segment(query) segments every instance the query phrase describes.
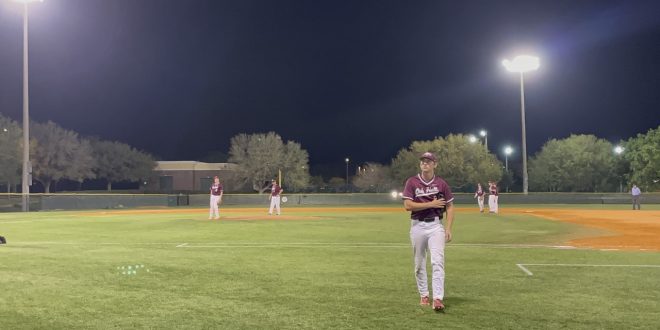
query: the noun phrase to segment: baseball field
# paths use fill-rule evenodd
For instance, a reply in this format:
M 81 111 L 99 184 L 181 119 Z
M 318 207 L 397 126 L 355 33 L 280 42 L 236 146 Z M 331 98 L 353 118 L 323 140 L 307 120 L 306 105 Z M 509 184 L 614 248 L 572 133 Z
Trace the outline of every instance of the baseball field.
M 19 213 L 0 214 L 0 235 L 7 237 L 8 245 L 0 245 L 0 321 L 4 329 L 115 329 L 138 328 L 179 329 L 417 329 L 421 328 L 470 329 L 659 329 L 660 323 L 660 206 L 644 206 L 642 211 L 631 211 L 628 205 L 519 205 L 502 205 L 500 215 L 481 214 L 471 207 L 457 207 L 453 241 L 446 248 L 446 311 L 440 314 L 420 305 L 413 274 L 408 215 L 401 207 L 285 207 L 281 216 L 267 216 L 267 208 L 221 207 L 221 220 L 208 220 L 208 209 L 174 209 Z

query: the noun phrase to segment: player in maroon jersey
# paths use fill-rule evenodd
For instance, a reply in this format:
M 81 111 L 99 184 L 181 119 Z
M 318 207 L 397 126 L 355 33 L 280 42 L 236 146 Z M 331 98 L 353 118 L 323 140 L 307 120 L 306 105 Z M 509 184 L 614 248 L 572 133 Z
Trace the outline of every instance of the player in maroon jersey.
M 477 200 L 480 211 L 482 214 L 484 211 L 484 197 L 485 193 L 480 183 L 477 184 L 477 189 L 474 196 Z
M 493 213 L 497 214 L 498 212 L 498 188 L 495 182 L 489 181 L 489 197 L 488 201 L 489 207 L 489 213 Z
M 281 187 L 276 183 L 278 182 L 274 179 L 272 180 L 271 195 L 269 196 L 270 202 L 269 215 L 272 215 L 274 208 L 276 211 L 276 215 L 280 215 L 281 211 L 280 204 L 281 195 L 283 191 Z
M 209 219 L 219 219 L 219 205 L 222 201 L 223 191 L 223 187 L 221 183 L 220 185 L 219 177 L 215 175 L 214 181 L 210 188 L 210 204 Z
M 444 254 L 445 244 L 452 240 L 451 228 L 454 218 L 453 203 L 454 197 L 449 186 L 445 181 L 434 174 L 437 163 L 436 156 L 429 152 L 421 155 L 419 164 L 421 173 L 409 178 L 406 182 L 403 194 L 404 206 L 407 211 L 411 211 L 411 223 L 410 236 L 414 254 L 414 271 L 421 305 L 430 305 L 428 282 L 426 267 L 426 254 L 428 249 L 431 256 L 432 274 L 432 293 L 433 309 L 437 311 L 444 311 L 444 282 L 445 278 L 444 261 Z M 442 220 L 446 211 L 446 225 L 443 227 Z

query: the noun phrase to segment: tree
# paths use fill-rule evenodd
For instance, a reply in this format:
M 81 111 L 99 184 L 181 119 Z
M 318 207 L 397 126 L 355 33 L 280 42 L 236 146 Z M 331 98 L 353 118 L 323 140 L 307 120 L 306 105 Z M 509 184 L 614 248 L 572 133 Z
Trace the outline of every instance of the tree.
M 95 164 L 90 144 L 80 138 L 77 133 L 65 129 L 50 121 L 44 124 L 32 122 L 31 133 L 34 140 L 34 144 L 31 148 L 31 155 L 33 174 L 33 179 L 41 183 L 44 187 L 46 193 L 50 193 L 50 188 L 52 183 L 64 178 L 70 179 L 76 181 L 81 181 L 87 178 L 95 178 L 92 169 Z
M 629 139 L 625 145 L 624 157 L 629 163 L 630 171 L 627 177 L 630 183 L 634 183 L 646 190 L 656 190 L 660 189 L 660 125 L 658 128 L 649 130 L 646 134 L 639 134 L 635 137 Z
M 389 190 L 396 186 L 395 182 L 392 178 L 389 167 L 378 163 L 369 162 L 364 165 L 362 170 L 354 177 L 353 182 L 354 185 L 363 192 L 381 192 Z
M 451 134 L 444 138 L 440 137 L 430 141 L 414 141 L 409 148 L 400 150 L 396 157 L 391 163 L 393 178 L 402 185 L 407 178 L 419 172 L 419 156 L 424 152 L 429 151 L 434 153 L 438 159 L 438 166 L 435 172 L 447 182 L 453 189 L 467 191 L 478 182 L 499 181 L 502 176 L 502 164 L 494 155 L 490 154 L 483 145 L 470 142 L 467 136 L 460 134 Z
M 126 144 L 114 141 L 105 141 L 96 139 L 91 142 L 94 157 L 96 160 L 96 165 L 93 170 L 98 178 L 103 178 L 107 180 L 107 190 L 111 192 L 113 183 L 123 181 L 139 181 L 150 176 L 156 164 L 152 156 L 146 153 L 140 151 Z
M 606 140 L 600 139 L 593 135 L 573 135 L 563 140 L 553 139 L 547 142 L 537 154 L 530 161 L 529 173 L 531 189 L 539 191 L 568 191 L 579 192 L 613 190 L 618 186 L 618 179 L 614 173 L 615 157 L 612 144 Z
M 238 165 L 237 176 L 245 183 L 250 184 L 255 191 L 262 193 L 270 188 L 269 181 L 277 176 L 279 171 L 283 171 L 283 189 L 298 189 L 307 185 L 309 181 L 308 153 L 297 143 L 289 140 L 285 145 L 280 136 L 272 131 L 268 133 L 246 134 L 235 135 L 231 140 L 229 161 Z
M 14 121 L 1 115 L 0 116 L 0 182 L 7 183 L 9 192 L 11 186 L 20 182 L 22 163 L 22 130 L 18 124 Z

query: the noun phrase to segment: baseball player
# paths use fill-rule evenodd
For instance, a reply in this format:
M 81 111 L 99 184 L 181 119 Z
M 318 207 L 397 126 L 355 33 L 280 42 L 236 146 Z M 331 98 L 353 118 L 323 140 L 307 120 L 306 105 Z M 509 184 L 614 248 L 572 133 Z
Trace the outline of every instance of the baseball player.
M 277 184 L 277 182 L 274 178 L 272 181 L 271 195 L 269 197 L 270 202 L 269 215 L 272 215 L 274 207 L 276 210 L 276 214 L 279 215 L 281 210 L 280 207 L 280 203 L 281 195 L 283 191 L 281 187 Z
M 223 187 L 220 183 L 219 177 L 214 175 L 214 182 L 210 188 L 210 206 L 209 219 L 219 219 L 219 205 L 222 201 L 223 191 Z
M 444 281 L 445 277 L 444 262 L 444 245 L 452 240 L 451 227 L 454 219 L 453 204 L 454 197 L 448 184 L 442 179 L 435 176 L 434 172 L 437 165 L 437 159 L 432 153 L 426 152 L 420 156 L 420 165 L 421 173 L 409 178 L 406 182 L 403 194 L 404 206 L 407 211 L 411 211 L 411 223 L 410 236 L 414 254 L 414 270 L 418 291 L 420 295 L 420 305 L 425 306 L 430 305 L 428 282 L 426 267 L 426 254 L 428 249 L 431 255 L 432 277 L 433 309 L 438 312 L 444 310 Z M 443 215 L 446 210 L 446 228 L 442 223 Z
M 6 240 L 5 237 L 1 236 L 0 237 L 0 244 L 6 244 Z
M 477 200 L 480 211 L 480 213 L 483 213 L 484 211 L 484 196 L 485 194 L 483 189 L 480 183 L 477 184 L 477 189 L 474 196 Z
M 489 207 L 489 213 L 493 213 L 497 214 L 498 212 L 498 190 L 497 186 L 495 182 L 489 181 L 489 197 L 488 201 Z

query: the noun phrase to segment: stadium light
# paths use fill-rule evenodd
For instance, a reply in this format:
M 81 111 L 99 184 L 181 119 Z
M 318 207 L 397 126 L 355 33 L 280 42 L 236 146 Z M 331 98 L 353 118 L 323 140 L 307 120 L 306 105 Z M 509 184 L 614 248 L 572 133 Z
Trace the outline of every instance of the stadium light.
M 526 141 L 525 118 L 524 93 L 524 73 L 530 71 L 537 70 L 540 66 L 539 58 L 534 56 L 524 55 L 515 57 L 512 61 L 506 59 L 502 61 L 503 66 L 510 72 L 515 72 L 520 74 L 521 106 L 522 137 L 523 167 L 523 192 L 526 196 L 528 193 L 528 181 L 527 162 Z
M 43 2 L 43 0 L 12 0 L 15 2 L 22 3 L 24 7 L 23 12 L 23 153 L 22 176 L 22 212 L 29 212 L 29 196 L 30 182 L 29 178 L 31 170 L 29 155 L 30 150 L 29 145 L 29 109 L 28 58 L 28 4 L 35 2 Z
M 476 136 L 472 135 L 471 134 L 468 138 L 470 143 L 475 143 L 477 140 Z

